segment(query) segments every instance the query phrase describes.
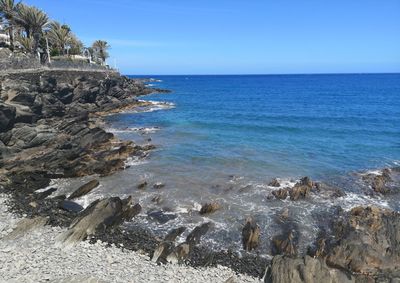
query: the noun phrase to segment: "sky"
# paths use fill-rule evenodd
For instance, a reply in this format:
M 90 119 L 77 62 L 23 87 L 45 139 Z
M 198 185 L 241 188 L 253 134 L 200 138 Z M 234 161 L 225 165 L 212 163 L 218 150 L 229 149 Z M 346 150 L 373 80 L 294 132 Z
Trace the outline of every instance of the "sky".
M 26 0 L 22 1 L 27 4 L 36 6 L 46 11 L 50 17 L 68 25 L 87 46 L 97 39 L 107 40 L 111 46 L 108 63 L 112 66 L 116 65 L 122 73 L 135 75 L 196 74 L 246 74 L 337 73 L 400 72 L 400 0 L 209 0 Z

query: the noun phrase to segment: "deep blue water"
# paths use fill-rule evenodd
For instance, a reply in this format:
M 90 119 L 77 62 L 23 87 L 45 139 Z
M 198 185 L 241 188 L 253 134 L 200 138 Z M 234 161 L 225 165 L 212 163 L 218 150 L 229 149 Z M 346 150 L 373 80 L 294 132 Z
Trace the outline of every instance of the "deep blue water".
M 118 115 L 113 120 L 121 126 L 157 126 L 161 128 L 154 136 L 155 141 L 162 147 L 155 159 L 170 170 L 211 171 L 207 174 L 212 174 L 216 171 L 255 178 L 262 176 L 292 177 L 304 175 L 309 175 L 318 178 L 328 175 L 379 167 L 392 164 L 400 159 L 400 74 L 353 74 L 351 75 L 277 75 L 255 76 L 165 76 L 154 77 L 163 81 L 156 86 L 172 90 L 173 94 L 152 95 L 147 99 L 172 102 L 177 106 L 169 111 L 157 111 L 149 113 Z

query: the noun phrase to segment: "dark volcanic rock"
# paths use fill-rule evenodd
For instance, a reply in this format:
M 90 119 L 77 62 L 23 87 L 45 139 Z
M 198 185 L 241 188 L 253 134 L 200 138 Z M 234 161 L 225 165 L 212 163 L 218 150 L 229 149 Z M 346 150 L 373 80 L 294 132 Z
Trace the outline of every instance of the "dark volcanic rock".
M 308 177 L 304 177 L 297 183 L 295 185 L 289 192 L 290 198 L 292 200 L 304 199 L 304 198 L 308 197 L 313 187 L 313 184 L 312 180 Z
M 260 236 L 260 228 L 252 218 L 246 219 L 246 223 L 242 231 L 242 241 L 243 247 L 246 251 L 250 251 L 257 248 L 259 246 Z
M 265 278 L 265 283 L 337 283 L 356 282 L 354 277 L 339 270 L 328 267 L 322 259 L 314 258 L 307 256 L 300 258 L 294 258 L 286 256 L 275 256 L 267 270 Z
M 279 182 L 276 178 L 272 180 L 268 185 L 269 186 L 276 187 L 280 187 L 280 183 Z
M 10 130 L 14 125 L 16 117 L 16 108 L 13 106 L 7 105 L 3 103 L 0 103 L 0 132 L 4 132 Z
M 288 192 L 289 190 L 285 188 L 281 189 L 279 189 L 272 192 L 273 195 L 278 199 L 286 199 L 288 195 Z
M 60 241 L 63 242 L 73 244 L 84 239 L 88 236 L 96 234 L 100 230 L 105 230 L 121 224 L 122 223 L 127 220 L 131 220 L 131 216 L 135 214 L 131 211 L 137 212 L 137 207 L 130 207 L 131 199 L 123 200 L 117 197 L 116 197 L 95 201 L 88 206 L 72 223 L 69 229 L 60 237 Z
M 194 246 L 199 244 L 202 236 L 204 236 L 208 231 L 211 228 L 211 224 L 212 223 L 208 222 L 196 227 L 195 227 L 191 233 L 187 236 L 186 241 L 190 246 Z
M 386 169 L 385 167 L 380 174 L 368 174 L 363 176 L 362 178 L 364 182 L 371 186 L 371 187 L 375 193 L 386 194 L 392 193 L 398 191 L 398 189 L 392 186 L 391 187 L 393 181 L 391 176 L 392 172 L 392 171 L 396 172 L 387 168 Z
M 400 275 L 400 217 L 399 213 L 375 207 L 357 207 L 352 209 L 348 215 L 336 223 L 336 233 L 337 243 L 328 254 L 327 259 L 327 264 L 349 270 L 353 272 L 372 275 L 378 275 L 383 273 Z
M 219 203 L 215 202 L 210 202 L 212 203 L 207 203 L 202 206 L 200 212 L 201 215 L 208 214 L 215 212 L 221 209 L 221 205 Z
M 173 229 L 165 236 L 164 241 L 175 241 L 177 237 L 181 235 L 186 231 L 186 227 L 178 227 L 180 228 Z
M 297 248 L 296 239 L 295 241 L 294 231 L 288 231 L 287 233 L 273 237 L 272 242 L 272 254 L 277 255 L 288 255 L 292 256 L 297 255 L 298 251 Z
M 36 197 L 39 201 L 40 200 L 44 199 L 49 196 L 58 189 L 56 188 L 49 188 L 49 189 L 39 193 L 36 193 Z
M 73 193 L 67 198 L 71 200 L 72 199 L 78 198 L 89 193 L 90 192 L 99 185 L 99 181 L 97 180 L 93 180 L 83 185 L 73 192 Z
M 171 220 L 175 219 L 177 216 L 174 214 L 166 213 L 162 211 L 152 211 L 148 212 L 148 217 L 156 221 L 161 224 L 164 224 Z
M 84 208 L 80 205 L 72 201 L 68 200 L 63 200 L 60 204 L 60 208 L 67 211 L 77 213 L 83 210 Z
M 154 189 L 161 189 L 165 187 L 165 184 L 161 183 L 155 183 L 153 186 Z
M 148 184 L 145 180 L 144 182 L 140 183 L 137 187 L 138 189 L 142 190 L 146 188 Z

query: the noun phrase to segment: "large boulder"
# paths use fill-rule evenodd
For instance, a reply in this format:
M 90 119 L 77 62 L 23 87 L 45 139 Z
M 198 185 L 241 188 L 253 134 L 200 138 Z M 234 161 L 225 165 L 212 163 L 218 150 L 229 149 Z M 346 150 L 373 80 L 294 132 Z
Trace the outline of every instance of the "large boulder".
M 16 108 L 13 106 L 8 105 L 3 103 L 0 103 L 0 132 L 4 132 L 9 130 L 14 126 L 16 114 Z
M 313 187 L 313 183 L 311 179 L 308 177 L 303 177 L 300 181 L 295 184 L 295 186 L 291 189 L 289 193 L 290 197 L 291 200 L 295 200 L 304 199 L 308 197 Z
M 392 179 L 391 175 L 392 173 L 390 169 L 386 168 L 385 168 L 378 174 L 373 173 L 365 175 L 362 178 L 364 182 L 370 186 L 375 193 L 386 194 L 396 191 L 391 184 L 393 180 Z
M 280 255 L 274 257 L 270 265 L 267 269 L 265 280 L 266 283 L 336 283 L 345 283 L 356 282 L 354 277 L 341 271 L 340 270 L 328 267 L 326 263 L 321 259 L 306 256 L 302 258 L 294 258 Z
M 118 225 L 125 221 L 129 221 L 140 212 L 141 208 L 138 204 L 132 206 L 132 198 L 130 197 L 122 201 L 118 196 L 101 200 L 97 200 L 92 203 L 80 214 L 77 217 L 72 223 L 68 230 L 58 237 L 58 241 L 60 244 L 73 245 L 89 236 L 113 227 Z
M 388 274 L 395 274 L 400 275 L 400 213 L 376 207 L 356 207 L 351 210 L 348 215 L 336 223 L 335 228 L 335 236 L 337 242 L 327 255 L 327 264 L 349 270 L 353 272 L 371 275 Z

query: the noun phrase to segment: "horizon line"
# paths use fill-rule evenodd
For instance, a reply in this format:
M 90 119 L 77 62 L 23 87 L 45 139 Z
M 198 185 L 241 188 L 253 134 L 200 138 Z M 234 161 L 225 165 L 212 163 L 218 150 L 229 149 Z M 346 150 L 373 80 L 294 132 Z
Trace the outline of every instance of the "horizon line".
M 261 73 L 233 74 L 228 74 L 230 73 L 224 74 L 128 74 L 120 72 L 122 75 L 129 76 L 273 76 L 296 75 L 377 75 L 382 74 L 382 75 L 386 74 L 390 75 L 391 74 L 400 74 L 400 70 L 395 72 L 336 72 L 328 73 L 330 72 L 322 73 Z

